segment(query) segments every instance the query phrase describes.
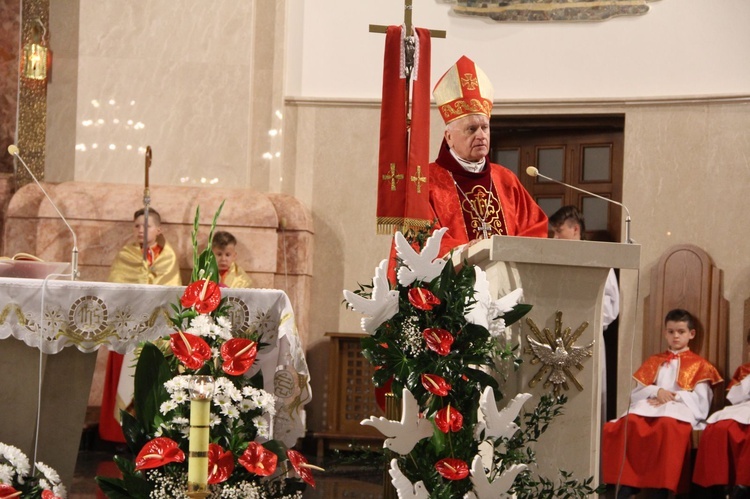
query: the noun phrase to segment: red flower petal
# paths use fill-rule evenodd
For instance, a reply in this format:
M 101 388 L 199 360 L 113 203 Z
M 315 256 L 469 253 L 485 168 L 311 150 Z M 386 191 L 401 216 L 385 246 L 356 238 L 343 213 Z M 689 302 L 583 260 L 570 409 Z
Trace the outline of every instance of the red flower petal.
M 235 376 L 243 375 L 254 363 L 257 353 L 257 342 L 242 338 L 234 338 L 225 342 L 221 347 L 221 355 L 225 362 L 222 367 L 225 373 Z
M 463 427 L 463 416 L 457 409 L 448 404 L 448 406 L 443 408 L 438 411 L 435 417 L 435 425 L 444 433 L 448 433 L 449 431 L 458 432 Z
M 181 303 L 184 308 L 194 307 L 197 312 L 201 314 L 205 314 L 213 312 L 218 306 L 221 300 L 221 293 L 219 285 L 215 282 L 210 280 L 200 280 L 190 284 L 185 290 L 181 299 Z
M 443 378 L 434 374 L 421 374 L 421 382 L 424 388 L 430 393 L 441 396 L 446 396 L 451 389 L 451 385 Z
M 166 437 L 157 437 L 148 442 L 141 450 L 135 460 L 136 470 L 150 469 L 159 467 L 172 462 L 183 462 L 185 459 L 185 455 L 176 442 Z
M 276 454 L 268 450 L 263 446 L 256 442 L 250 442 L 248 447 L 238 461 L 246 469 L 251 473 L 261 476 L 269 476 L 275 472 L 278 458 Z
M 432 310 L 434 306 L 438 306 L 441 302 L 432 292 L 427 289 L 419 287 L 409 289 L 408 298 L 411 304 L 416 308 L 422 310 Z
M 197 370 L 201 368 L 207 360 L 211 359 L 212 355 L 210 347 L 201 337 L 180 331 L 170 335 L 170 346 L 174 354 L 184 365 L 190 369 Z
M 445 478 L 451 480 L 460 480 L 466 478 L 469 474 L 469 470 L 467 464 L 463 460 L 452 458 L 445 458 L 435 463 L 435 468 L 438 473 Z
M 220 483 L 227 480 L 234 470 L 234 456 L 230 450 L 225 451 L 220 445 L 211 442 L 208 452 L 208 461 L 209 473 L 207 483 L 210 484 Z
M 41 496 L 42 499 L 62 499 L 62 498 L 54 494 L 54 492 L 48 489 L 46 489 L 42 491 Z M 0 495 L 0 497 L 5 497 L 4 495 Z M 2 490 L 1 492 L 0 490 L 0 494 L 3 494 Z
M 3 498 L 11 496 L 12 494 L 16 494 L 19 492 L 11 486 L 6 484 L 1 484 L 0 482 L 0 498 Z M 15 496 L 13 497 L 17 497 L 19 496 Z
M 442 356 L 446 356 L 450 351 L 454 338 L 449 331 L 439 328 L 428 328 L 423 331 L 423 336 L 429 349 L 437 353 Z
M 311 469 L 306 466 L 308 462 L 306 458 L 300 453 L 294 450 L 288 450 L 287 455 L 294 469 L 301 478 L 304 481 L 309 484 L 314 488 L 315 484 L 314 478 Z

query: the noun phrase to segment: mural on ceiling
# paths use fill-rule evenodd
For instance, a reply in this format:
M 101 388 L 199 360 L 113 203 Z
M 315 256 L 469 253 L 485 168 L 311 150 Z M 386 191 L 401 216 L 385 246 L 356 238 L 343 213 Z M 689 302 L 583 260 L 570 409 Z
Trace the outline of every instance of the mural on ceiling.
M 649 11 L 649 3 L 658 0 L 436 0 L 439 2 L 453 5 L 453 11 L 458 14 L 485 17 L 497 21 L 525 22 L 548 21 L 600 21 L 619 16 L 643 15 Z

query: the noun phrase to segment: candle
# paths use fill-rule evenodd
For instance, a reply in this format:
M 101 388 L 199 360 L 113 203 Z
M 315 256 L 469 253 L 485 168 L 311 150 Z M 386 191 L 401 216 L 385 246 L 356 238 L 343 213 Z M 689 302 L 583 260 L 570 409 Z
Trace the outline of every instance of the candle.
M 190 382 L 191 402 L 188 464 L 188 496 L 193 497 L 204 497 L 207 490 L 209 434 L 211 396 L 213 389 L 213 378 L 209 376 L 193 376 Z

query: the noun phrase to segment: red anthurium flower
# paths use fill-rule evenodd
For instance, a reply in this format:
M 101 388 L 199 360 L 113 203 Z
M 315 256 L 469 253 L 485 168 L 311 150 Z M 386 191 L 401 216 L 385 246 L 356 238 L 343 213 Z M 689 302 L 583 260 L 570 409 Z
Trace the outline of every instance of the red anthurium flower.
M 219 444 L 210 443 L 208 453 L 208 461 L 209 473 L 207 483 L 212 484 L 220 483 L 227 480 L 234 470 L 234 456 L 230 450 L 225 451 Z
M 184 365 L 190 369 L 197 370 L 201 368 L 207 360 L 211 359 L 212 355 L 210 347 L 201 337 L 180 331 L 170 335 L 170 345 L 174 354 Z
M 15 489 L 11 486 L 6 484 L 0 484 L 0 499 L 20 497 L 21 493 Z
M 446 356 L 450 351 L 454 338 L 449 331 L 439 328 L 428 328 L 423 331 L 423 336 L 429 349 L 437 353 L 442 356 Z
M 159 467 L 172 462 L 183 462 L 185 459 L 185 455 L 176 442 L 166 437 L 157 437 L 148 442 L 141 450 L 136 458 L 136 470 L 150 469 Z
M 441 302 L 432 292 L 427 289 L 419 287 L 409 289 L 408 298 L 411 304 L 416 308 L 422 310 L 432 310 L 434 306 L 438 306 Z
M 221 347 L 221 355 L 224 360 L 223 369 L 225 373 L 235 376 L 243 375 L 254 363 L 257 353 L 257 343 L 251 340 L 242 338 L 234 338 L 225 342 Z
M 249 446 L 237 461 L 251 473 L 261 476 L 269 476 L 275 472 L 278 458 L 276 454 L 270 451 L 260 444 L 256 442 L 250 442 Z
M 451 385 L 443 378 L 434 374 L 421 374 L 421 383 L 426 390 L 433 394 L 441 396 L 446 396 L 451 389 Z
M 448 404 L 448 406 L 443 408 L 438 411 L 435 417 L 435 425 L 444 433 L 448 433 L 449 431 L 458 432 L 463 427 L 463 416 L 457 409 Z
M 192 283 L 187 287 L 181 299 L 182 306 L 186 308 L 194 307 L 197 312 L 201 314 L 205 314 L 213 312 L 218 306 L 221 300 L 221 293 L 219 285 L 215 282 L 210 280 L 200 280 Z
M 460 480 L 466 478 L 469 474 L 468 465 L 463 460 L 452 458 L 445 458 L 435 463 L 435 468 L 438 473 L 445 478 L 451 480 Z
M 44 499 L 62 499 L 62 498 L 54 494 L 54 492 L 50 490 L 46 489 L 42 491 L 41 498 Z M 7 497 L 5 496 L 0 496 L 1 497 Z
M 322 468 L 309 464 L 307 460 L 300 452 L 293 450 L 288 450 L 287 453 L 288 458 L 294 469 L 303 480 L 314 488 L 315 488 L 315 481 L 312 473 L 312 469 L 322 470 Z

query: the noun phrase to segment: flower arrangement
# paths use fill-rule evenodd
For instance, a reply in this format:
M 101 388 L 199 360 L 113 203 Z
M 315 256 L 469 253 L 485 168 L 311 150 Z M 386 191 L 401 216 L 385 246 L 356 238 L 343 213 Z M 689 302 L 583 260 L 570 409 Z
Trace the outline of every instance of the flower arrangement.
M 18 497 L 36 499 L 63 499 L 67 497 L 66 491 L 57 472 L 53 469 L 41 462 L 36 462 L 32 471 L 28 457 L 19 449 L 11 445 L 0 443 L 0 497 L 5 498 Z
M 398 261 L 396 286 L 392 288 L 386 276 L 388 262 L 384 259 L 376 270 L 372 285 L 365 285 L 355 292 L 343 291 L 351 308 L 364 314 L 361 327 L 371 335 L 362 339 L 363 355 L 375 366 L 374 385 L 390 389 L 402 404 L 400 421 L 371 417 L 361 422 L 376 428 L 387 437 L 384 446 L 391 457 L 389 473 L 400 497 L 486 499 L 502 497 L 583 497 L 596 491 L 591 487 L 592 477 L 580 482 L 562 470 L 560 485 L 548 479 L 534 477 L 528 468 L 535 460 L 534 452 L 525 445 L 537 440 L 554 418 L 561 413 L 565 398 L 544 396 L 532 413 L 518 415 L 531 394 L 519 394 L 500 411 L 496 401 L 503 398 L 499 381 L 505 366 L 520 364 L 508 327 L 526 314 L 532 306 L 519 303 L 523 291 L 519 289 L 498 300 L 492 299 L 486 274 L 480 268 L 466 264 L 456 269 L 451 261 L 437 258 L 441 240 L 447 229 L 443 228 L 431 234 L 419 233 L 409 241 L 399 232 L 395 236 Z
M 218 281 L 218 268 L 211 249 L 212 237 L 221 206 L 214 217 L 206 249 L 199 254 L 197 240 L 199 213 L 197 209 L 193 228 L 194 266 L 192 279 L 177 304 L 172 305 L 174 313 L 171 319 L 176 331 L 167 338 L 143 345 L 136 367 L 134 393 L 135 415 L 122 411 L 123 432 L 135 460 L 116 456 L 115 461 L 123 475 L 122 479 L 96 477 L 100 487 L 109 498 L 187 498 L 188 462 L 186 458 L 190 428 L 190 388 L 195 376 L 211 376 L 214 381 L 210 404 L 210 442 L 208 450 L 208 498 L 300 498 L 307 483 L 314 486 L 314 479 L 305 458 L 279 441 L 272 440 L 273 430 L 272 424 L 276 401 L 274 395 L 263 390 L 262 371 L 251 376 L 257 354 L 266 346 L 260 333 L 243 332 L 233 335 Z

